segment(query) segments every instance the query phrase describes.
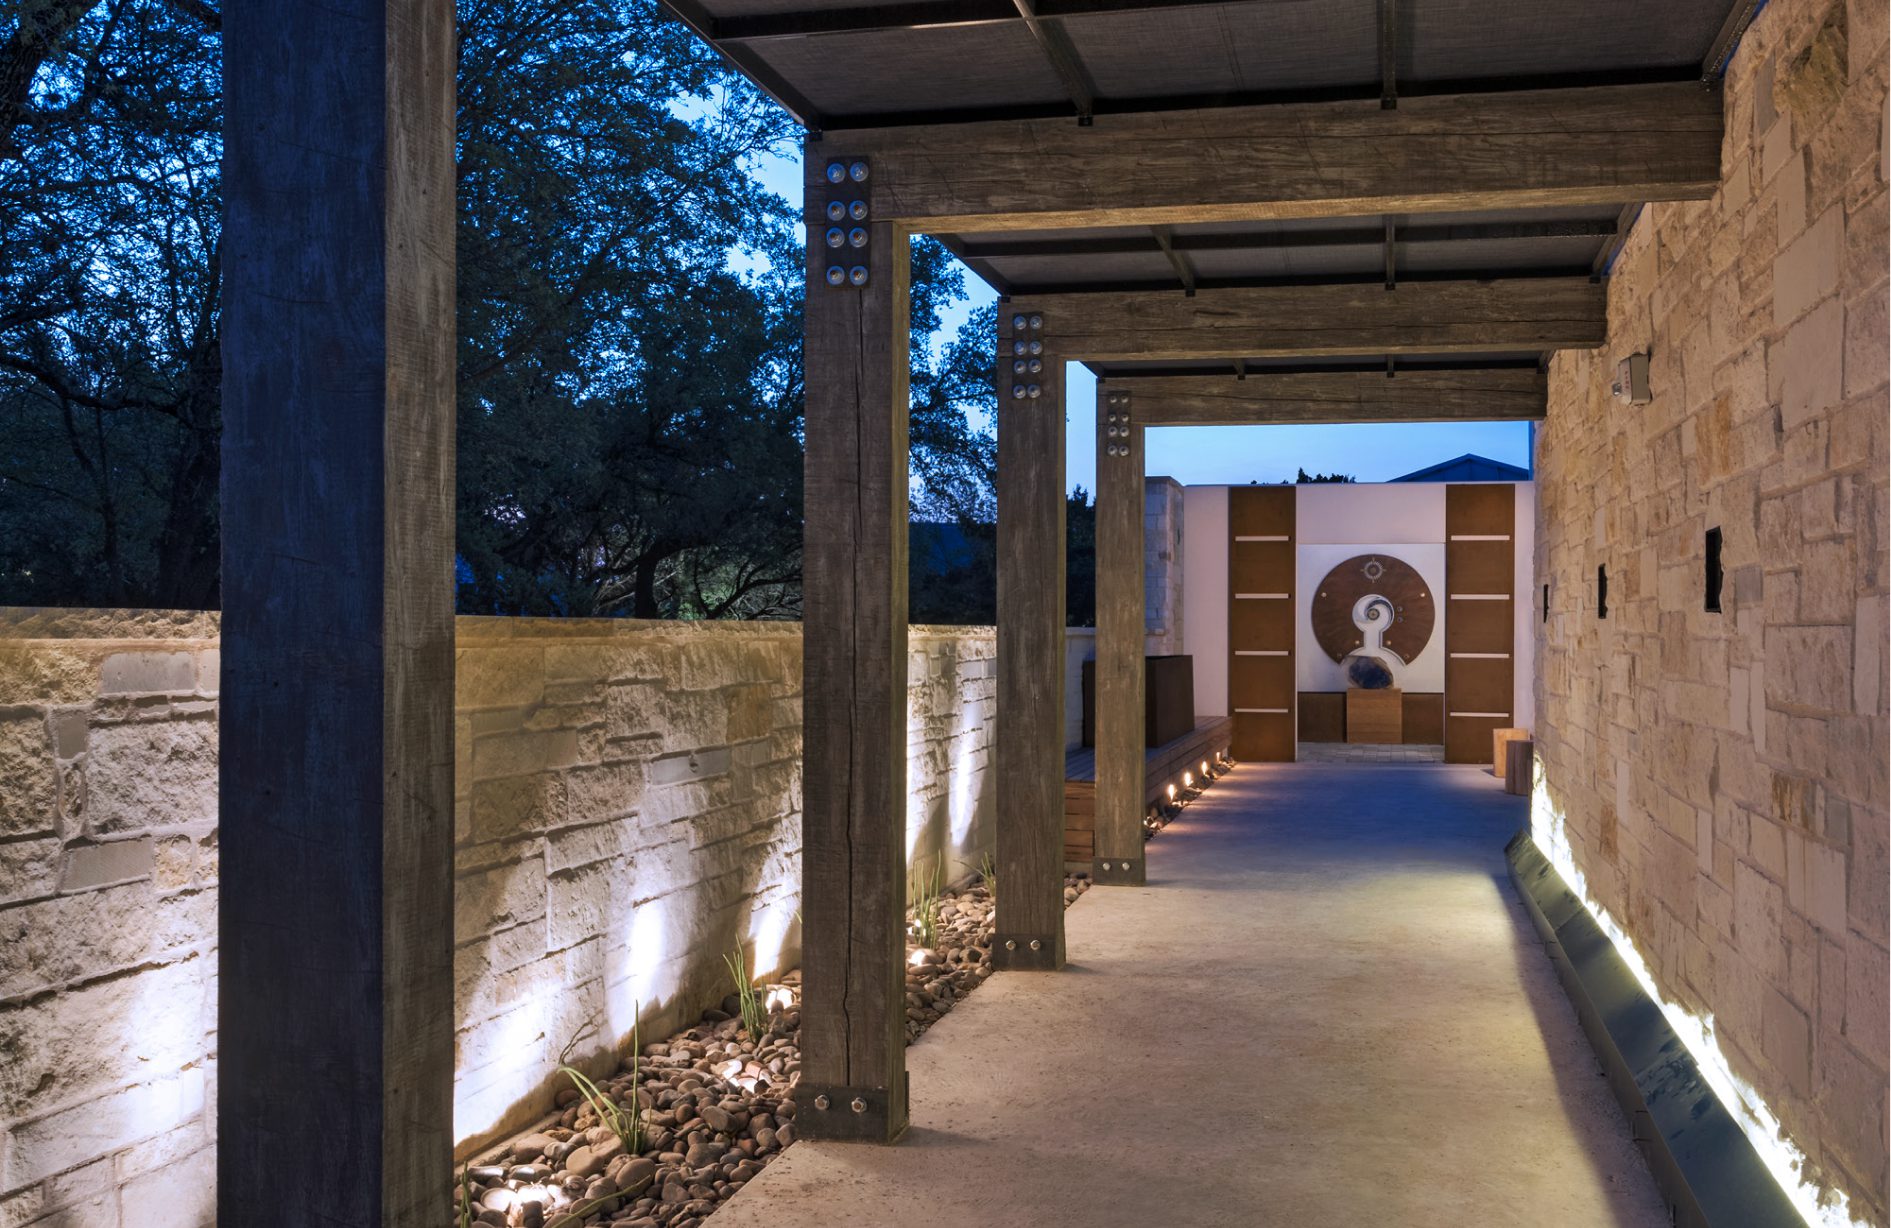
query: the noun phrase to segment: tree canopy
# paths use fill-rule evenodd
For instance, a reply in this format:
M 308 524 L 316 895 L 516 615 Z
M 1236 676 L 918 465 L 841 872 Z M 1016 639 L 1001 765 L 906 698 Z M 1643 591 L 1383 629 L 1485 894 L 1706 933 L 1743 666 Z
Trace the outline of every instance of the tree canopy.
M 795 205 L 761 187 L 756 159 L 792 150 L 793 123 L 649 0 L 458 0 L 458 535 L 460 607 L 467 612 L 662 617 L 790 617 L 799 609 L 802 386 L 800 323 L 803 259 Z M 22 0 L 12 29 L 0 24 L 0 603 L 215 607 L 218 595 L 220 13 L 210 0 Z M 992 316 L 979 312 L 956 337 L 935 346 L 943 312 L 965 292 L 958 264 L 936 243 L 913 246 L 913 503 L 923 516 L 977 524 L 992 517 Z

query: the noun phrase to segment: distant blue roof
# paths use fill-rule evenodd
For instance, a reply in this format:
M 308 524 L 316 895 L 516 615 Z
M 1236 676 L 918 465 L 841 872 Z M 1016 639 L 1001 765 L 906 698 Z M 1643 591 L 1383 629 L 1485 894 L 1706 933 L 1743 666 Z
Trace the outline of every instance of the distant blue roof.
M 1461 482 L 1484 481 L 1515 482 L 1531 480 L 1531 472 L 1527 469 L 1479 455 L 1468 453 L 1390 480 L 1396 482 Z

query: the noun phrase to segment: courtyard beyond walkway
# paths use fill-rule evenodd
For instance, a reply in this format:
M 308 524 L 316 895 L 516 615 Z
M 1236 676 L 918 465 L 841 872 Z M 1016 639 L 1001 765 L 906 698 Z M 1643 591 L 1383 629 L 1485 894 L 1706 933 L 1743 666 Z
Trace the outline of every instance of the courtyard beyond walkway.
M 1524 804 L 1475 767 L 1246 764 L 1215 786 L 1151 845 L 1148 888 L 1092 890 L 1067 913 L 1069 971 L 997 975 L 909 1050 L 914 1125 L 898 1147 L 798 1143 L 715 1216 L 718 1228 L 828 1226 L 1278 1226 L 1667 1225 L 1665 1211 L 1505 873 L 1502 847 L 1524 817 Z

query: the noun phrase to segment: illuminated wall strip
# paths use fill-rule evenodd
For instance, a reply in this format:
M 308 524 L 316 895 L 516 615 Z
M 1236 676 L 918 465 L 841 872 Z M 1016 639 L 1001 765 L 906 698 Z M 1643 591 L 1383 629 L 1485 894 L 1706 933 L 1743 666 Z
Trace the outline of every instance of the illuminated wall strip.
M 1449 541 L 1478 541 L 1507 542 L 1511 540 L 1511 536 L 1507 534 L 1454 534 L 1449 537 Z
M 1511 594 L 1477 594 L 1453 593 L 1449 595 L 1451 600 L 1480 601 L 1507 601 L 1511 599 Z
M 1481 659 L 1504 660 L 1510 659 L 1511 654 L 1507 653 L 1452 652 L 1448 656 L 1455 659 Z
M 1238 714 L 1288 714 L 1288 708 L 1238 708 L 1233 709 Z
M 1286 542 L 1291 539 L 1285 535 L 1236 535 L 1233 540 L 1237 542 Z
M 1598 925 L 1649 998 L 1656 1003 L 1707 1082 L 1797 1211 L 1812 1228 L 1867 1228 L 1868 1220 L 1852 1215 L 1849 1198 L 1842 1189 L 1816 1186 L 1804 1177 L 1806 1154 L 1784 1132 L 1780 1122 L 1755 1088 L 1735 1073 L 1715 1037 L 1713 1016 L 1700 1017 L 1670 1000 L 1653 978 L 1652 972 L 1626 932 L 1595 899 L 1573 855 L 1564 815 L 1555 807 L 1545 783 L 1542 759 L 1535 762 L 1531 800 L 1531 835 L 1536 845 Z
M 1287 593 L 1236 593 L 1234 598 L 1242 600 L 1282 600 L 1287 599 L 1292 595 Z
M 1447 715 L 1454 718 L 1481 719 L 1508 719 L 1511 714 L 1507 712 L 1451 712 Z
M 1285 657 L 1291 654 L 1286 650 L 1236 650 L 1235 655 L 1240 656 L 1263 657 Z

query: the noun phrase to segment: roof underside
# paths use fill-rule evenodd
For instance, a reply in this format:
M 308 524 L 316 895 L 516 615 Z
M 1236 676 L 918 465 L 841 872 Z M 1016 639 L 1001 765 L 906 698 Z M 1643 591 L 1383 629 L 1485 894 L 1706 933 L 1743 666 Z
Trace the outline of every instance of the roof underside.
M 811 129 L 822 131 L 1065 116 L 1280 102 L 1375 98 L 1390 107 L 1399 96 L 1716 78 L 1758 0 L 1357 0 L 1033 0 L 665 0 L 668 6 Z M 1144 291 L 1187 293 L 1227 286 L 1601 275 L 1638 202 L 1602 206 L 1070 230 L 937 235 L 1000 294 Z M 1231 370 L 1227 363 L 1091 363 L 1103 375 Z M 1458 355 L 1428 361 L 1457 367 L 1533 364 L 1541 354 Z M 1240 365 L 1250 370 L 1330 364 L 1273 360 Z M 1428 359 L 1404 354 L 1400 368 L 1425 366 Z

